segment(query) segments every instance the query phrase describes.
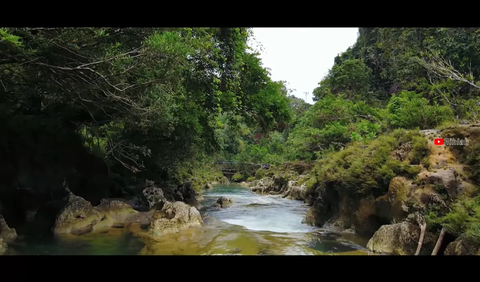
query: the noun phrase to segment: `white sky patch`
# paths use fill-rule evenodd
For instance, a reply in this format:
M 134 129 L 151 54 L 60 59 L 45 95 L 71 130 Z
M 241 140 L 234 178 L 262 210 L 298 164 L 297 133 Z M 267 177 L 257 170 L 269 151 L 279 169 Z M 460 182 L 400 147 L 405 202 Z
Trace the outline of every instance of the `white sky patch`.
M 288 82 L 287 87 L 293 90 L 293 94 L 300 98 L 305 99 L 305 92 L 308 92 L 306 102 L 313 104 L 313 97 L 312 93 L 318 84 L 333 66 L 335 57 L 345 51 L 354 44 L 358 36 L 358 28 L 253 28 L 255 40 L 250 42 L 250 46 L 259 52 L 264 66 L 270 70 L 272 80 L 276 81 L 283 80 Z M 261 49 L 257 48 L 260 43 Z

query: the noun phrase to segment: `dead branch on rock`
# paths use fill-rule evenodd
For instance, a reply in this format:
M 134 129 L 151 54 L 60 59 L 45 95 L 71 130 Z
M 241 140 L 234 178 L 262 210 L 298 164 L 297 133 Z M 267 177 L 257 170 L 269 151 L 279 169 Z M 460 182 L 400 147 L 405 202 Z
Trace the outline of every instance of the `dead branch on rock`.
M 415 254 L 415 255 L 419 255 L 423 244 L 426 231 L 426 226 L 427 226 L 426 222 L 424 218 L 420 213 L 417 212 L 409 216 L 410 221 L 416 222 L 419 226 L 421 231 L 419 239 L 417 248 Z
M 437 255 L 438 252 L 440 248 L 447 230 L 446 229 L 445 227 L 442 227 L 439 237 L 433 251 L 431 255 Z

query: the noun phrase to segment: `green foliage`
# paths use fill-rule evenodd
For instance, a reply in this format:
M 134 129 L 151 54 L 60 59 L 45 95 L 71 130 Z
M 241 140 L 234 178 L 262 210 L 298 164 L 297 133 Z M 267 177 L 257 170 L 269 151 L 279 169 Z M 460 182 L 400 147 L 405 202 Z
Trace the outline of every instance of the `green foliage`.
M 391 179 L 398 175 L 403 175 L 411 178 L 419 172 L 418 168 L 391 158 L 390 153 L 401 145 L 407 142 L 412 142 L 413 138 L 417 137 L 420 133 L 412 131 L 396 130 L 389 134 L 380 136 L 376 139 L 368 142 L 366 148 L 358 144 L 352 144 L 343 150 L 339 152 L 330 153 L 318 161 L 315 167 L 315 172 L 317 176 L 316 181 L 320 185 L 326 187 L 331 185 L 337 189 L 344 189 L 358 193 L 367 194 L 376 189 L 384 193 L 388 190 L 388 186 Z
M 341 64 L 335 64 L 332 68 L 329 74 L 330 83 L 330 88 L 333 94 L 341 93 L 346 95 L 347 99 L 351 99 L 365 97 L 370 87 L 369 82 L 371 71 L 364 63 L 361 59 L 357 59 L 344 60 Z
M 314 177 L 309 177 L 311 178 L 307 178 L 309 179 L 305 181 L 306 190 L 309 191 L 310 191 L 314 188 L 317 183 L 317 179 Z
M 303 115 L 298 124 L 289 135 L 286 144 L 290 148 L 285 157 L 289 160 L 314 160 L 319 158 L 328 151 L 337 150 L 347 145 L 350 141 L 367 140 L 375 138 L 382 130 L 380 122 L 383 112 L 369 106 L 363 101 L 356 102 L 345 100 L 343 96 L 336 97 L 332 95 L 329 95 L 320 100 Z
M 266 170 L 265 170 L 262 168 L 261 168 L 257 170 L 255 174 L 255 178 L 257 179 L 261 179 L 265 177 L 266 175 Z
M 473 122 L 476 122 L 480 121 L 480 98 L 474 98 L 472 99 L 460 100 L 456 103 L 459 105 L 455 108 L 456 112 L 459 116 L 459 118 L 466 120 L 469 120 Z
M 451 205 L 451 210 L 442 217 L 430 216 L 434 219 L 433 222 L 441 224 L 447 229 L 449 233 L 459 236 L 463 234 L 464 238 L 468 239 L 480 245 L 480 231 L 478 227 L 480 224 L 480 197 L 476 197 L 474 198 L 463 198 L 459 200 Z
M 317 160 L 314 172 L 298 182 L 310 190 L 316 187 L 342 189 L 353 193 L 368 194 L 374 191 L 384 194 L 391 179 L 398 175 L 412 177 L 419 172 L 418 164 L 429 165 L 427 140 L 416 132 L 403 129 L 428 129 L 454 120 L 453 116 L 474 121 L 478 121 L 480 88 L 475 80 L 480 74 L 480 29 L 466 28 L 360 28 L 357 43 L 338 56 L 328 74 L 313 91 L 316 103 L 311 105 L 293 95 L 284 81 L 273 81 L 258 54 L 250 52 L 247 46 L 250 30 L 241 28 L 0 28 L 0 110 L 0 115 L 7 117 L 49 117 L 49 123 L 70 132 L 77 132 L 90 152 L 106 163 L 112 175 L 178 182 L 193 180 L 195 189 L 200 189 L 207 183 L 223 179 L 223 175 L 212 163 L 218 159 L 236 161 L 240 173 L 233 176 L 234 181 L 253 180 L 251 164 L 270 163 L 270 170 L 258 169 L 255 174 L 255 180 L 281 173 L 281 169 L 273 169 L 288 161 Z M 440 210 L 429 209 L 429 221 L 475 238 L 476 202 L 459 202 L 449 215 Z M 463 158 L 472 179 L 480 183 L 480 146 L 473 144 L 462 150 Z M 412 148 L 404 162 L 393 159 L 390 153 L 409 141 Z M 443 58 L 452 64 L 441 71 L 432 64 Z M 445 75 L 445 71 L 453 71 L 457 76 Z
M 428 142 L 427 139 L 422 136 L 412 136 L 412 148 L 407 157 L 410 161 L 410 164 L 416 165 L 422 163 L 427 167 L 429 166 L 428 156 L 429 154 Z M 424 164 L 426 163 L 427 165 Z
M 467 170 L 470 174 L 470 176 L 472 179 L 476 184 L 480 184 L 480 144 L 478 143 L 471 143 L 466 150 L 466 159 L 465 163 L 469 166 Z
M 15 47 L 20 47 L 22 46 L 21 37 L 14 35 L 10 33 L 6 30 L 4 29 L 0 29 L 0 42 L 6 44 L 4 43 L 9 43 L 13 45 Z
M 50 116 L 81 135 L 89 149 L 108 164 L 113 172 L 126 176 L 134 172 L 136 177 L 157 180 L 174 179 L 180 181 L 188 175 L 180 170 L 189 163 L 196 162 L 204 154 L 213 154 L 221 150 L 228 156 L 234 156 L 243 149 L 243 139 L 249 139 L 257 129 L 267 132 L 290 120 L 289 99 L 281 91 L 283 84 L 271 81 L 268 71 L 262 67 L 258 54 L 252 54 L 246 46 L 250 30 L 242 28 L 9 28 L 0 30 L 0 51 L 7 59 L 0 59 L 0 75 L 2 96 L 1 107 L 7 109 L 9 115 L 19 115 Z
M 386 117 L 391 128 L 404 128 L 411 129 L 417 127 L 424 129 L 433 128 L 445 121 L 453 119 L 453 112 L 450 107 L 446 106 L 430 105 L 427 99 L 421 97 L 423 96 L 414 92 L 403 91 L 398 95 L 393 95 L 387 106 L 388 116 Z
M 237 173 L 232 176 L 232 180 L 235 182 L 239 182 L 243 180 L 244 180 L 244 176 L 242 174 L 238 173 Z

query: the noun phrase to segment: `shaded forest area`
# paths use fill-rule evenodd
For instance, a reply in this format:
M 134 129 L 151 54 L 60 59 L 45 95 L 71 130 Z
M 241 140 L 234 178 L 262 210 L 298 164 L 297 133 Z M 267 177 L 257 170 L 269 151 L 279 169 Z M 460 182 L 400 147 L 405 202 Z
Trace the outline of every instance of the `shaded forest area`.
M 282 83 L 272 81 L 266 69 L 262 67 L 258 55 L 247 48 L 247 40 L 251 32 L 245 28 L 32 28 L 9 28 L 0 30 L 0 114 L 2 131 L 1 152 L 2 171 L 0 196 L 3 215 L 13 227 L 23 222 L 25 211 L 34 209 L 63 196 L 66 183 L 72 192 L 96 204 L 104 197 L 128 197 L 141 190 L 146 179 L 167 185 L 178 185 L 192 177 L 195 169 L 213 165 L 215 157 L 222 152 L 222 143 L 217 131 L 225 114 L 233 125 L 236 117 L 241 117 L 243 123 L 259 132 L 266 132 L 289 120 L 288 99 L 281 93 Z

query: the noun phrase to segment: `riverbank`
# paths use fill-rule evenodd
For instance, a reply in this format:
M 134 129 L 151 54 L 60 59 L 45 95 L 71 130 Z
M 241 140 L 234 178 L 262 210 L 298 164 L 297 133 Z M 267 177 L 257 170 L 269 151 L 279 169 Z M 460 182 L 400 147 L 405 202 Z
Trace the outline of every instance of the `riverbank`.
M 66 189 L 68 195 L 63 200 L 37 212 L 27 231 L 11 229 L 2 216 L 1 227 L 2 248 L 12 252 L 27 253 L 21 246 L 27 244 L 34 251 L 38 245 L 57 243 L 31 243 L 37 239 L 24 241 L 22 237 L 49 237 L 52 229 L 56 239 L 50 242 L 70 242 L 78 240 L 89 244 L 110 245 L 103 250 L 113 254 L 112 249 L 121 248 L 142 254 L 243 254 L 319 254 L 340 252 L 355 252 L 408 255 L 414 254 L 429 255 L 433 252 L 441 255 L 478 253 L 478 245 L 468 238 L 468 229 L 456 234 L 438 230 L 438 216 L 453 206 L 452 212 L 461 212 L 462 201 L 474 199 L 477 191 L 469 164 L 462 161 L 462 152 L 432 145 L 432 138 L 469 133 L 468 138 L 474 139 L 480 135 L 477 127 L 446 128 L 442 131 L 397 131 L 379 138 L 367 145 L 355 144 L 316 163 L 286 163 L 281 166 L 258 170 L 251 181 L 232 185 L 211 186 L 224 178 L 202 179 L 194 186 L 190 181 L 176 187 L 159 187 L 151 181 L 147 181 L 141 195 L 134 199 L 104 199 L 96 206 Z M 122 239 L 135 247 L 122 246 Z M 325 246 L 338 244 L 342 247 L 329 248 Z M 53 248 L 45 252 L 60 253 Z M 354 247 L 351 251 L 344 248 L 349 245 Z M 86 251 L 95 247 L 85 247 Z
M 38 236 L 31 236 L 20 239 L 10 247 L 8 254 L 33 254 L 37 255 L 46 254 L 56 255 L 79 254 L 106 254 L 115 255 L 130 254 L 153 255 L 215 255 L 226 254 L 249 255 L 319 255 L 368 254 L 363 246 L 357 243 L 354 239 L 301 223 L 308 208 L 305 204 L 299 201 L 294 201 L 271 195 L 260 196 L 238 185 L 225 185 L 216 185 L 204 192 L 199 209 L 204 222 L 204 226 L 188 228 L 160 236 L 153 240 L 148 237 L 148 229 L 139 224 L 122 225 L 118 224 L 99 232 L 94 232 L 77 236 L 70 236 L 56 239 Z M 232 200 L 231 205 L 226 209 L 212 206 L 221 196 Z
M 419 254 L 426 255 L 434 254 L 447 255 L 476 254 L 480 248 L 480 244 L 468 239 L 462 222 L 455 222 L 455 213 L 461 213 L 466 201 L 473 201 L 477 194 L 475 162 L 468 155 L 475 155 L 475 147 L 470 144 L 480 142 L 480 129 L 474 125 L 456 125 L 437 130 L 412 131 L 398 130 L 382 136 L 367 144 L 353 143 L 344 150 L 333 153 L 318 161 L 312 169 L 301 169 L 305 165 L 274 167 L 270 170 L 258 170 L 255 180 L 241 184 L 260 194 L 270 194 L 305 201 L 310 207 L 303 222 L 337 232 L 347 232 L 370 238 L 367 248 L 376 253 L 407 255 Z M 434 138 L 469 138 L 470 146 L 459 147 L 437 146 L 433 145 Z M 457 231 L 446 232 L 441 226 L 441 217 L 446 215 L 452 206 L 457 210 L 450 212 L 451 219 L 447 224 L 458 225 Z

